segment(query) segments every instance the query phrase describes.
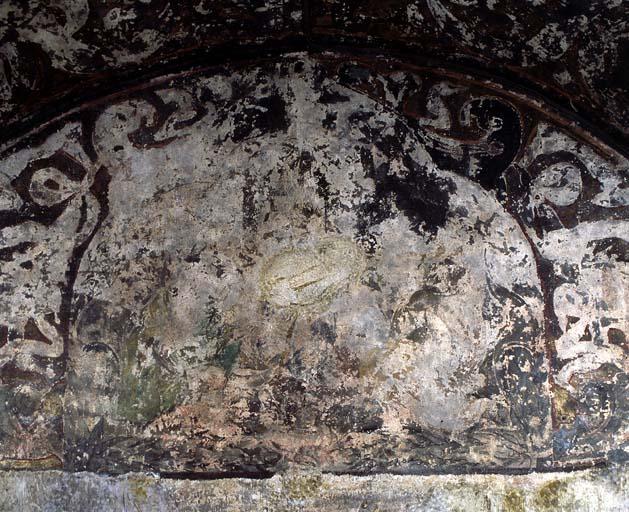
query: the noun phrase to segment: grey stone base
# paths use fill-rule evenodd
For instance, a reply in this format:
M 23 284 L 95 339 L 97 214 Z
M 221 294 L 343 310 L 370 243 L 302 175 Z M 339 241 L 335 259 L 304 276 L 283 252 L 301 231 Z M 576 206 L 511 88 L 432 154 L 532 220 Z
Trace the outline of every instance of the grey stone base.
M 515 476 L 494 475 L 440 476 L 401 476 L 381 475 L 368 477 L 338 476 L 304 473 L 287 474 L 264 480 L 236 479 L 208 480 L 188 480 L 166 479 L 154 475 L 137 473 L 114 477 L 87 473 L 66 473 L 59 471 L 21 472 L 0 472 L 0 510 L 5 511 L 219 511 L 392 511 L 503 511 L 507 512 L 536 511 L 629 511 L 629 491 L 627 466 L 567 473 L 552 473 Z

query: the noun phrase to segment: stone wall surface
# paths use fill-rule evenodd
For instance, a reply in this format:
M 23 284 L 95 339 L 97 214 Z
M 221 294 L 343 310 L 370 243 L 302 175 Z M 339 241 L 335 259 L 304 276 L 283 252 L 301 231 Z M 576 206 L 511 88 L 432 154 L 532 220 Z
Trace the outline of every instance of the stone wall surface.
M 474 77 L 387 60 L 327 52 L 292 54 L 163 77 L 84 105 L 4 147 L 0 164 L 0 463 L 5 469 L 51 469 L 116 473 L 147 470 L 164 476 L 263 477 L 296 469 L 356 474 L 510 473 L 573 469 L 627 461 L 629 161 L 549 106 Z
M 298 473 L 275 476 L 267 480 L 232 479 L 208 481 L 175 480 L 161 479 L 153 475 L 136 474 L 114 477 L 85 473 L 70 474 L 57 471 L 0 473 L 0 510 L 77 512 L 91 510 L 157 512 L 177 510 L 193 512 L 239 512 L 244 511 L 267 512 L 331 512 L 344 511 L 359 512 L 451 512 L 466 511 L 499 512 L 553 512 L 558 510 L 576 512 L 624 512 L 629 507 L 629 494 L 626 469 L 616 468 L 612 470 L 591 470 L 572 473 L 540 474 L 521 476 L 482 475 L 421 477 L 383 475 L 367 477 L 321 475 L 316 473 Z

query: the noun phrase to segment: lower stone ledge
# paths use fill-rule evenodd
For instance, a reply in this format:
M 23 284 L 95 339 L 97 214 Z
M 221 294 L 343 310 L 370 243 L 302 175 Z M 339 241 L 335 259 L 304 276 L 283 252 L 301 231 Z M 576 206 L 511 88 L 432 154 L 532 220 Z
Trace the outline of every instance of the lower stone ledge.
M 0 471 L 0 511 L 128 511 L 337 511 L 341 510 L 362 511 L 503 511 L 508 512 L 533 511 L 629 511 L 628 467 L 624 465 L 566 473 L 537 473 L 525 475 L 464 475 L 408 476 L 378 475 L 364 477 L 295 472 L 279 475 L 263 480 L 237 478 L 231 479 L 205 480 L 162 478 L 156 475 L 135 473 L 118 476 L 109 476 L 90 473 L 68 473 L 60 471 Z

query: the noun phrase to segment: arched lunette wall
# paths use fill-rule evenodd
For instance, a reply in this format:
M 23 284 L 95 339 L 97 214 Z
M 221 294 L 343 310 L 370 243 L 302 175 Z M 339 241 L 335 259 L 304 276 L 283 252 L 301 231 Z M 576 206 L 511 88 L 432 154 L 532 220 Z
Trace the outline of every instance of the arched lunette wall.
M 580 467 L 625 459 L 627 290 L 627 160 L 557 111 L 489 83 L 441 70 L 419 68 L 392 60 L 372 62 L 347 54 L 294 54 L 174 76 L 88 104 L 8 147 L 2 161 L 2 310 L 0 379 L 4 398 L 1 455 L 5 467 L 56 467 L 114 472 L 148 470 L 171 474 L 266 475 L 292 467 L 351 473 L 516 472 Z

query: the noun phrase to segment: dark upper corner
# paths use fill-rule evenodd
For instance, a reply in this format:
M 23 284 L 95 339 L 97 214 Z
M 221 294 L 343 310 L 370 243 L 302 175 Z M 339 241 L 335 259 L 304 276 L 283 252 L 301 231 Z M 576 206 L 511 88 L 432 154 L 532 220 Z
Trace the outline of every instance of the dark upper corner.
M 11 140 L 37 125 L 84 102 L 146 80 L 151 77 L 196 67 L 293 51 L 338 49 L 393 55 L 423 65 L 446 67 L 499 81 L 537 95 L 578 120 L 626 154 L 629 129 L 629 4 L 612 0 L 540 0 L 536 2 L 505 0 L 268 0 L 5 0 L 0 5 L 0 101 L 1 141 Z

